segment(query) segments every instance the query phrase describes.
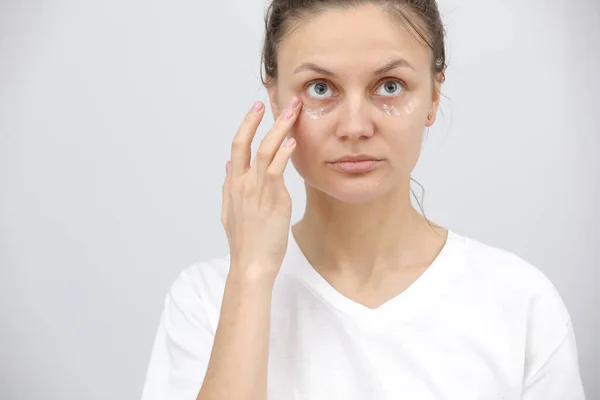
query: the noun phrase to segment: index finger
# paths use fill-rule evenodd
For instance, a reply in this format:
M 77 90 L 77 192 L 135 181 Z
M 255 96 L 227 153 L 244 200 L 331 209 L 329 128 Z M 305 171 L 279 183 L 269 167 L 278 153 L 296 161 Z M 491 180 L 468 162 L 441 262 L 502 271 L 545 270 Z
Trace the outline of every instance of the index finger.
M 245 173 L 250 166 L 251 150 L 251 143 L 255 135 L 257 129 L 262 119 L 265 108 L 262 102 L 257 101 L 252 108 L 247 114 L 237 131 L 232 142 L 231 149 L 231 173 L 234 175 L 240 175 Z

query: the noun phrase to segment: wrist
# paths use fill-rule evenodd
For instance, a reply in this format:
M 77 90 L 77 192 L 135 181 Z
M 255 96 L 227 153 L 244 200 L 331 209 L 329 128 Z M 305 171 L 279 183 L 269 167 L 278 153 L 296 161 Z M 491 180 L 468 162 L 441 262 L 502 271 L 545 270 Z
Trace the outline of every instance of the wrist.
M 237 264 L 233 263 L 230 266 L 229 272 L 227 278 L 228 281 L 238 284 L 248 284 L 254 286 L 263 286 L 272 288 L 276 279 L 278 268 L 264 266 L 266 265 L 254 266 L 246 265 L 240 268 Z

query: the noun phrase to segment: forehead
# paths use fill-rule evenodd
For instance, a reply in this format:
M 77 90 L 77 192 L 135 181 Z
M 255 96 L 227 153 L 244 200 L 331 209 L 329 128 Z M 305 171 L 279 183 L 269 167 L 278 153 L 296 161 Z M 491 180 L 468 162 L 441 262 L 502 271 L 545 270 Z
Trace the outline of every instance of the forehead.
M 366 6 L 347 9 L 330 9 L 303 22 L 286 37 L 279 47 L 278 56 L 279 73 L 285 73 L 305 62 L 313 62 L 339 72 L 350 68 L 361 69 L 362 67 L 374 70 L 390 59 L 396 57 L 406 59 L 420 73 L 429 73 L 430 61 L 429 47 L 417 40 L 417 34 L 410 31 L 398 20 L 372 6 Z

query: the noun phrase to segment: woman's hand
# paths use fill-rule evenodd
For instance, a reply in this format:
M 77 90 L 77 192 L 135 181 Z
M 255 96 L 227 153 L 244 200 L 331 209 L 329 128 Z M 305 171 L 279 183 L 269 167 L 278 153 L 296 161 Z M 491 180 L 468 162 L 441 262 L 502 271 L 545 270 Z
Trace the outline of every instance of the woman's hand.
M 246 116 L 233 140 L 231 150 L 231 159 L 226 165 L 227 174 L 223 188 L 222 223 L 226 232 L 230 249 L 230 272 L 240 273 L 245 276 L 275 279 L 279 271 L 287 249 L 289 232 L 291 221 L 291 198 L 284 184 L 283 173 L 295 148 L 295 141 L 292 137 L 281 147 L 283 141 L 296 120 L 301 107 L 298 99 L 294 97 L 288 106 L 281 114 L 260 145 L 252 165 L 250 165 L 251 153 L 251 143 L 264 114 L 265 106 L 258 101 Z

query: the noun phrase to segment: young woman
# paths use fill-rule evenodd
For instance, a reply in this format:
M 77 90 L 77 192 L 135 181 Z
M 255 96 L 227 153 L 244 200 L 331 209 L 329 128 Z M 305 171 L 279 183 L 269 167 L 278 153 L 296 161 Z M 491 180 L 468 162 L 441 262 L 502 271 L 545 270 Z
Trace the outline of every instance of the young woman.
M 222 220 L 230 247 L 230 255 L 196 264 L 183 271 L 172 286 L 165 303 L 145 383 L 143 400 L 333 400 L 399 399 L 422 400 L 580 400 L 585 398 L 579 374 L 575 340 L 568 311 L 552 283 L 535 267 L 510 252 L 484 244 L 432 223 L 417 211 L 410 202 L 410 176 L 420 154 L 423 130 L 435 122 L 445 70 L 444 31 L 435 0 L 358 1 L 344 0 L 274 0 L 267 12 L 264 57 L 265 83 L 276 120 L 251 163 L 250 144 L 266 108 L 259 102 L 249 111 L 234 138 L 223 191 Z M 291 200 L 282 176 L 289 159 L 305 181 L 307 200 L 304 217 L 291 227 Z

